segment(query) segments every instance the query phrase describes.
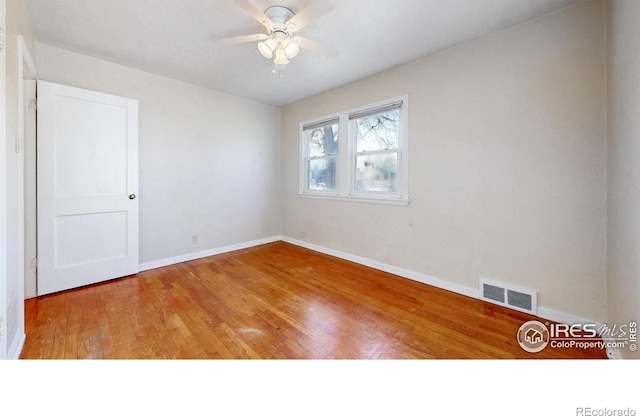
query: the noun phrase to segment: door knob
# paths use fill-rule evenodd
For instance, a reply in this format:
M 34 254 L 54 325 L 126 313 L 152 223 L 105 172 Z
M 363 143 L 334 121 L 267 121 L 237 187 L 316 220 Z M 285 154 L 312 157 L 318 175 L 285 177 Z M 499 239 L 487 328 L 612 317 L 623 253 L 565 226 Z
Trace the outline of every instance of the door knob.
M 130 200 L 134 200 L 136 197 L 136 195 L 135 194 L 131 194 L 128 196 Z

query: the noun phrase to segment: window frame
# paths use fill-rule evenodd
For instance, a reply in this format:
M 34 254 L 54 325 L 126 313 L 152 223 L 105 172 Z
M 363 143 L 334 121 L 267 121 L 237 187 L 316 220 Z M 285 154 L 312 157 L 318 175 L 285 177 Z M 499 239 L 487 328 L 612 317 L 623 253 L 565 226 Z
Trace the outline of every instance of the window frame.
M 299 178 L 299 196 L 307 198 L 315 198 L 398 205 L 409 205 L 408 189 L 409 101 L 409 96 L 406 94 L 304 121 L 299 124 L 300 161 Z M 309 144 L 304 136 L 304 128 L 313 125 L 319 124 L 323 121 L 329 121 L 338 118 L 338 152 L 335 156 L 336 160 L 336 190 L 314 190 L 308 188 L 308 181 L 309 151 Z M 399 120 L 398 148 L 361 152 L 357 152 L 357 116 L 361 115 L 360 119 L 389 111 L 393 111 L 396 107 L 400 109 Z M 388 154 L 397 153 L 397 188 L 396 192 L 376 191 L 356 190 L 357 156 L 365 154 Z
M 338 195 L 341 181 L 340 177 L 341 165 L 340 167 L 341 137 L 340 133 L 341 129 L 339 116 L 337 113 L 300 123 L 300 128 L 299 135 L 301 143 L 301 161 L 300 192 L 309 195 L 325 196 Z M 310 154 L 310 143 L 305 138 L 304 132 L 308 126 L 325 126 L 335 120 L 338 124 L 338 152 L 334 155 L 317 156 L 313 157 Z M 326 160 L 329 159 L 336 159 L 335 189 L 318 190 L 309 188 L 309 162 L 313 160 Z

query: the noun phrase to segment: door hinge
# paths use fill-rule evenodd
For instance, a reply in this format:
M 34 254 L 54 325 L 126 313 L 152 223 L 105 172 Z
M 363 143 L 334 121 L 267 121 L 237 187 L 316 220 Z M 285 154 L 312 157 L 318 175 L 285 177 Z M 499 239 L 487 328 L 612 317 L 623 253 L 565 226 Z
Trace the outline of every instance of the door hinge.
M 29 110 L 36 111 L 37 111 L 37 98 L 34 98 L 29 100 Z
M 16 153 L 20 153 L 21 149 L 21 141 L 22 139 L 20 135 L 16 135 L 15 151 Z
M 30 264 L 31 268 L 33 268 L 37 269 L 38 267 L 38 258 L 36 257 L 34 258 L 32 258 Z

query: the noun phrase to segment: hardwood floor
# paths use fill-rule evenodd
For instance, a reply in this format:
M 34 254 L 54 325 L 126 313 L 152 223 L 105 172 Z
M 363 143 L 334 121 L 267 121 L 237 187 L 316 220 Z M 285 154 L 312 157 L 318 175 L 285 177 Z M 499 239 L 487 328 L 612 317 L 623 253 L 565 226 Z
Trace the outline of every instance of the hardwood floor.
M 473 299 L 281 242 L 270 244 L 139 273 L 133 276 L 26 301 L 26 340 L 21 359 L 163 359 L 167 358 L 230 359 L 380 359 L 471 358 L 475 359 L 508 358 L 606 358 L 605 352 L 598 349 L 557 349 L 548 347 L 540 353 L 531 354 L 522 350 L 516 341 L 516 332 L 523 323 L 536 317 Z

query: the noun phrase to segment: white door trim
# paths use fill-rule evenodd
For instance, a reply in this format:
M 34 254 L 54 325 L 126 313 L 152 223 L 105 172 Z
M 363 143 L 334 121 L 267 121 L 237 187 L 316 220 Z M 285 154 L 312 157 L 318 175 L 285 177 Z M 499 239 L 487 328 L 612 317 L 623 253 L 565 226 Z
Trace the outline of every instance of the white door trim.
M 0 172 L 0 279 L 0 295 L 0 359 L 4 359 L 7 357 L 6 324 L 6 299 L 7 277 L 6 246 L 7 241 L 6 234 L 6 217 L 7 213 L 6 208 L 7 191 L 6 186 L 6 169 L 2 168 Z M 6 112 L 5 108 L 6 98 L 6 70 L 5 65 L 6 53 L 5 34 L 6 36 L 5 15 L 5 0 L 0 0 L 0 126 L 6 126 Z M 7 157 L 6 152 L 6 128 L 0 129 L 0 166 L 6 166 Z
M 21 231 L 22 236 L 20 244 L 23 248 L 21 259 L 23 263 L 20 268 L 23 272 L 23 288 L 20 292 L 25 298 L 36 297 L 36 276 L 31 257 L 35 257 L 35 250 L 28 249 L 28 247 L 35 247 L 37 237 L 36 230 L 37 218 L 24 215 L 29 212 L 35 212 L 36 196 L 35 171 L 36 167 L 35 134 L 30 137 L 27 133 L 28 98 L 23 81 L 18 84 L 18 124 L 21 134 L 23 158 L 22 183 L 24 191 L 23 198 L 23 214 Z M 23 37 L 18 35 L 18 80 L 37 80 L 36 67 Z

